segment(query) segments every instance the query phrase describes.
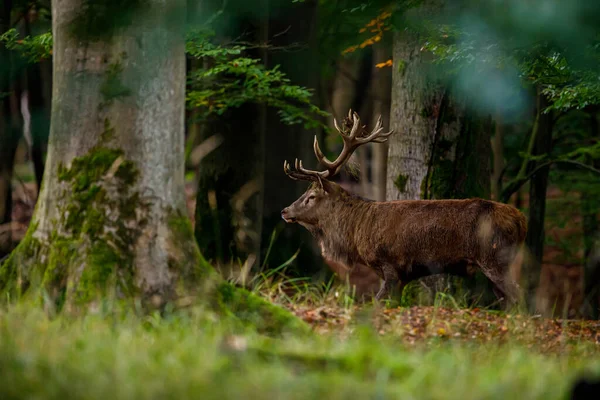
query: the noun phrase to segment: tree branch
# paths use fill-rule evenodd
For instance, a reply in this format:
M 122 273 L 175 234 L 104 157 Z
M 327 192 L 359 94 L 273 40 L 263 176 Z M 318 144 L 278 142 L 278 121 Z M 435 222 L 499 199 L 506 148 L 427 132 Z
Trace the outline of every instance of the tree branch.
M 507 202 L 510 197 L 517 191 L 538 172 L 542 169 L 550 166 L 553 164 L 567 164 L 574 165 L 580 168 L 585 169 L 596 174 L 600 175 L 600 170 L 581 162 L 572 160 L 552 160 L 543 163 L 539 165 L 527 175 L 521 178 L 518 178 L 510 182 L 507 186 L 502 192 L 501 198 L 503 202 Z

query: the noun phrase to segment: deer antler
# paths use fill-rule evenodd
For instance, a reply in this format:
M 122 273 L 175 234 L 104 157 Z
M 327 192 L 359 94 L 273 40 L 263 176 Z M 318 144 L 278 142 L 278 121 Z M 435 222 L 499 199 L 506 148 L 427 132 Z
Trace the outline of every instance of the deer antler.
M 358 114 L 350 110 L 344 124 L 346 129 L 351 121 L 352 123 L 350 131 L 347 135 L 339 126 L 336 119 L 334 119 L 334 126 L 341 136 L 343 140 L 343 147 L 342 151 L 335 161 L 328 160 L 321 150 L 316 135 L 314 139 L 313 147 L 316 157 L 321 165 L 325 167 L 326 171 L 318 171 L 305 169 L 300 161 L 296 158 L 295 165 L 295 171 L 291 170 L 290 165 L 287 161 L 284 161 L 284 172 L 291 178 L 297 180 L 305 180 L 314 181 L 331 177 L 337 174 L 353 153 L 358 147 L 369 142 L 380 143 L 386 142 L 388 137 L 395 131 L 392 130 L 386 133 L 382 133 L 383 129 L 382 121 L 380 115 L 372 132 L 367 134 L 364 126 L 360 127 L 360 120 Z M 360 132 L 360 137 L 356 134 Z

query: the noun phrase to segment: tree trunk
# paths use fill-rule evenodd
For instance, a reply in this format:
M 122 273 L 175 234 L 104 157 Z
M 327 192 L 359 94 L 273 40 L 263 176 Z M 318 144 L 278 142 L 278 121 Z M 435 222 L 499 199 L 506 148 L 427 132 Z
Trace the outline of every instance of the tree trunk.
M 183 181 L 183 143 L 185 84 L 184 36 L 181 30 L 184 8 L 180 2 L 151 1 L 145 9 L 106 9 L 89 15 L 81 0 L 64 0 L 52 2 L 54 52 L 52 118 L 46 172 L 36 208 L 27 234 L 0 272 L 0 287 L 19 293 L 31 287 L 42 287 L 57 305 L 73 309 L 108 293 L 115 293 L 119 296 L 138 295 L 147 304 L 161 305 L 175 296 L 180 281 L 193 286 L 200 275 L 198 253 L 186 214 Z M 128 25 L 118 25 L 117 21 L 97 31 L 87 28 L 89 24 L 110 22 L 117 11 L 136 15 Z
M 381 115 L 384 128 L 387 132 L 390 123 L 391 91 L 391 83 L 392 79 L 391 68 L 386 67 L 382 68 L 375 67 L 376 64 L 385 62 L 389 57 L 390 50 L 388 46 L 382 43 L 373 44 L 373 56 L 371 84 L 371 94 L 372 104 L 371 125 Z M 371 145 L 373 157 L 371 162 L 373 193 L 373 200 L 382 201 L 386 200 L 387 169 L 388 143 Z
M 390 127 L 396 132 L 389 138 L 386 199 L 391 200 L 403 200 L 423 198 L 425 184 L 429 168 L 433 145 L 439 123 L 439 111 L 443 96 L 443 92 L 433 76 L 427 75 L 428 65 L 420 49 L 422 45 L 417 34 L 406 31 L 394 33 Z
M 548 166 L 539 170 L 530 180 L 529 197 L 529 217 L 526 244 L 531 255 L 523 269 L 526 273 L 526 295 L 531 310 L 535 310 L 535 292 L 538 286 L 543 258 L 545 231 L 544 227 L 546 204 L 546 194 L 550 167 Z M 531 132 L 535 135 L 532 156 L 549 154 L 552 149 L 552 113 L 543 114 L 543 110 L 549 105 L 546 98 L 538 88 L 537 107 L 537 128 Z M 528 171 L 535 169 L 538 163 L 534 161 L 530 161 L 527 167 Z
M 459 100 L 451 93 L 447 93 L 443 100 L 440 110 L 440 118 L 437 131 L 432 145 L 431 156 L 428 165 L 427 179 L 423 186 L 423 197 L 432 199 L 469 198 L 475 197 L 484 198 L 490 198 L 491 157 L 490 134 L 491 126 L 490 119 L 478 116 L 463 100 Z

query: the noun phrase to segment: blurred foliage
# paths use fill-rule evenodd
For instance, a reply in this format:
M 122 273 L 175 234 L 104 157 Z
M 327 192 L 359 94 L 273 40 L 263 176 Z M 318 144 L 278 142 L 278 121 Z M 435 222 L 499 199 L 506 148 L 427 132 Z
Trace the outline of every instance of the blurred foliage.
M 214 33 L 209 28 L 188 32 L 186 50 L 190 57 L 201 60 L 200 67 L 189 76 L 192 89 L 187 92 L 187 103 L 190 108 L 195 108 L 199 111 L 195 116 L 202 121 L 211 115 L 223 115 L 228 109 L 238 107 L 247 103 L 260 103 L 276 108 L 283 122 L 287 124 L 296 124 L 301 123 L 308 129 L 317 127 L 328 128 L 321 122 L 321 118 L 330 115 L 313 104 L 313 90 L 292 84 L 289 78 L 276 66 L 268 70 L 260 59 L 245 57 L 245 53 L 252 45 L 232 43 L 228 45 L 216 44 L 214 40 Z M 0 39 L 8 49 L 16 52 L 31 63 L 37 63 L 52 56 L 52 32 L 21 38 L 15 28 L 1 34 Z
M 1 34 L 0 35 L 0 43 L 3 43 L 8 50 L 13 50 L 17 52 L 31 63 L 35 63 L 51 57 L 53 41 L 51 32 L 47 32 L 39 35 L 29 36 L 19 39 L 19 35 L 16 29 L 13 28 Z
M 324 79 L 330 79 L 336 72 L 336 65 L 340 57 L 363 57 L 363 51 L 370 51 L 370 46 L 379 42 L 390 44 L 390 50 L 392 37 L 390 27 L 390 18 L 395 10 L 404 6 L 409 3 L 414 3 L 419 1 L 400 0 L 395 2 L 380 0 L 367 1 L 343 0 L 334 1 L 328 0 L 319 0 L 318 29 L 319 54 L 322 61 L 321 66 Z
M 539 85 L 543 88 L 542 93 L 547 96 L 551 104 L 545 111 L 567 111 L 573 109 L 582 109 L 590 105 L 600 103 L 600 82 L 597 68 L 574 68 L 564 54 L 547 44 L 540 44 L 530 48 L 512 48 L 503 43 L 475 34 L 447 26 L 441 26 L 437 32 L 432 32 L 430 37 L 424 44 L 423 49 L 431 52 L 435 57 L 435 62 L 443 64 L 448 67 L 447 71 L 452 74 L 457 74 L 462 70 L 475 68 L 475 72 L 483 72 L 487 69 L 494 69 L 496 74 L 501 75 L 505 69 L 514 69 L 518 74 L 523 86 Z M 600 59 L 600 53 L 597 46 L 590 46 L 585 56 Z
M 303 123 L 305 128 L 326 127 L 318 118 L 329 115 L 312 103 L 313 90 L 293 84 L 284 72 L 280 71 L 279 66 L 270 69 L 266 68 L 261 59 L 246 57 L 244 53 L 251 46 L 233 43 L 225 45 L 213 43 L 214 33 L 206 30 L 189 32 L 186 49 L 187 53 L 192 57 L 202 61 L 198 69 L 193 71 L 189 77 L 193 89 L 187 92 L 188 106 L 199 110 L 199 119 L 205 119 L 213 114 L 222 115 L 229 109 L 248 103 L 266 104 L 277 109 L 282 121 L 287 124 Z
M 521 164 L 533 161 L 547 165 L 554 164 L 552 182 L 564 190 L 573 190 L 576 180 L 578 189 L 592 195 L 598 192 L 598 172 L 590 165 L 600 158 L 600 138 L 590 136 L 590 123 L 581 123 L 581 119 L 589 119 L 585 113 L 595 113 L 600 101 L 600 51 L 599 44 L 600 32 L 595 25 L 574 26 L 564 21 L 565 15 L 582 17 L 583 12 L 599 13 L 600 7 L 594 11 L 581 2 L 565 5 L 533 1 L 525 7 L 508 0 L 509 8 L 499 9 L 492 17 L 466 0 L 447 3 L 469 5 L 468 9 L 448 7 L 448 13 L 441 17 L 433 16 L 422 24 L 427 34 L 421 49 L 433 55 L 433 62 L 442 66 L 446 79 L 467 97 L 482 113 L 501 114 L 509 124 L 523 120 L 532 121 L 532 115 L 523 114 L 533 103 L 533 93 L 537 87 L 550 104 L 542 112 L 551 113 L 554 123 L 554 144 L 552 153 L 534 157 L 523 150 L 530 126 L 521 127 L 506 138 L 510 143 L 505 154 L 512 163 L 517 162 Z M 504 176 L 512 176 L 516 170 L 510 164 Z M 533 175 L 523 176 L 519 173 L 517 179 L 524 183 Z M 546 11 L 544 15 L 534 15 L 535 6 Z M 541 27 L 539 31 L 530 30 L 533 25 Z M 562 123 L 563 119 L 570 120 L 566 125 Z M 515 143 L 515 137 L 522 138 Z

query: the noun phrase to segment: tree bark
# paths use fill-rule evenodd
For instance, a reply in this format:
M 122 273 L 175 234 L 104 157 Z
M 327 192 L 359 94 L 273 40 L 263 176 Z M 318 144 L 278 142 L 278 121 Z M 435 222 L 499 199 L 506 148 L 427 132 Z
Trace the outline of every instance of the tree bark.
M 392 75 L 391 68 L 386 67 L 382 68 L 375 67 L 376 64 L 385 62 L 389 57 L 390 47 L 383 43 L 378 43 L 373 46 L 373 62 L 371 82 L 372 111 L 371 118 L 372 124 L 381 115 L 384 128 L 387 132 L 390 122 L 391 92 Z M 388 143 L 371 145 L 373 157 L 372 158 L 372 170 L 373 200 L 382 201 L 386 199 L 388 151 Z
M 390 127 L 396 132 L 389 139 L 386 198 L 390 200 L 422 199 L 434 140 L 438 126 L 439 112 L 444 92 L 437 83 L 435 77 L 427 74 L 428 65 L 420 49 L 422 45 L 417 34 L 406 31 L 394 33 Z
M 529 214 L 526 244 L 531 255 L 524 267 L 526 274 L 526 295 L 531 311 L 535 310 L 535 292 L 539 283 L 543 258 L 545 231 L 544 227 L 546 204 L 546 194 L 550 167 L 548 166 L 539 170 L 530 180 L 529 197 Z M 537 128 L 531 132 L 535 135 L 532 155 L 536 156 L 549 154 L 552 149 L 552 113 L 543 114 L 543 110 L 548 107 L 548 101 L 538 87 L 537 106 Z M 528 172 L 536 168 L 538 162 L 530 161 L 527 167 Z
M 452 93 L 446 93 L 441 104 L 438 128 L 432 144 L 431 157 L 428 163 L 428 169 L 426 180 L 423 184 L 423 197 L 432 199 L 465 198 L 477 197 L 482 198 L 490 198 L 491 157 L 490 134 L 491 126 L 490 119 L 479 116 L 467 105 L 466 101 L 460 99 Z

